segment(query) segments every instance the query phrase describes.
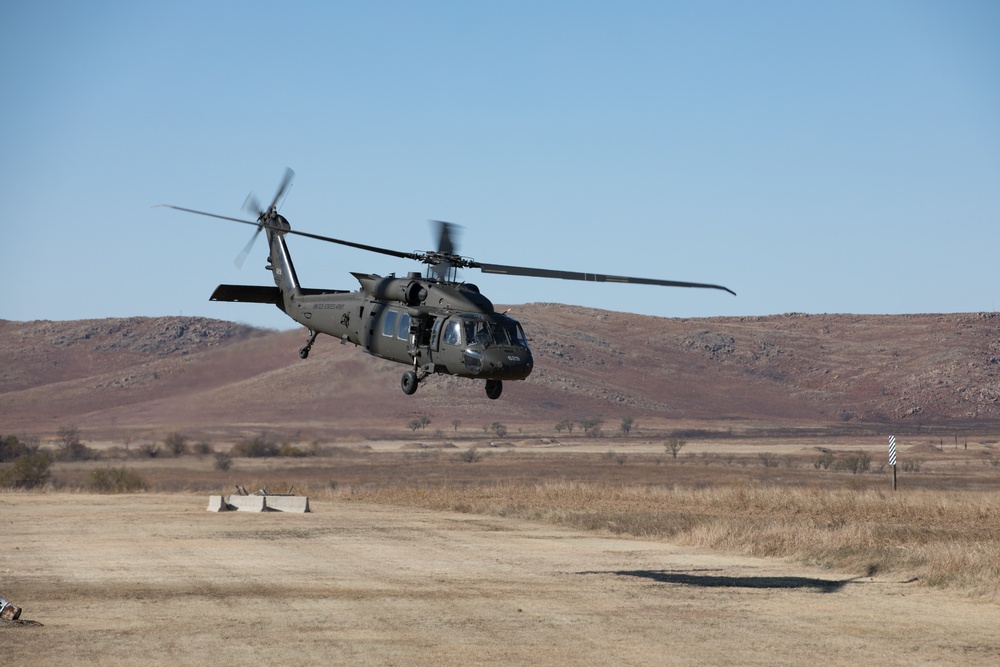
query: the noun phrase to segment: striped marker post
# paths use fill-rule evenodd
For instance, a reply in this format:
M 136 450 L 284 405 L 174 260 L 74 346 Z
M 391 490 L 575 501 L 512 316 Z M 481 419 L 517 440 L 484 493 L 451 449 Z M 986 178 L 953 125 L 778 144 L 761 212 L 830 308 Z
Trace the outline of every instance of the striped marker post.
M 892 467 L 893 473 L 893 482 L 892 487 L 895 492 L 897 489 L 897 479 L 896 456 L 896 440 L 894 435 L 889 435 L 889 463 Z

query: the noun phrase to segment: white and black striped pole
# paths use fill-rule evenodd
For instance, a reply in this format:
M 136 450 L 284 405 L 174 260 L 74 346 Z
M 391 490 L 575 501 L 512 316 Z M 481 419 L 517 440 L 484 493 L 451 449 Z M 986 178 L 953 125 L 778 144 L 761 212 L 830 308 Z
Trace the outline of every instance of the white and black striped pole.
M 896 440 L 894 435 L 889 435 L 889 463 L 892 467 L 893 475 L 893 482 L 892 487 L 894 491 L 897 490 L 896 446 Z

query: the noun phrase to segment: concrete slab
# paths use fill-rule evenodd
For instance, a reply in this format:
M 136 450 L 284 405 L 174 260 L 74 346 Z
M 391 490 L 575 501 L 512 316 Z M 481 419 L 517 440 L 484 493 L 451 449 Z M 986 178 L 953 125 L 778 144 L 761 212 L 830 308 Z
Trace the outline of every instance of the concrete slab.
M 266 508 L 273 511 L 292 512 L 305 513 L 310 512 L 308 500 L 307 496 L 263 496 L 266 501 Z
M 227 499 L 227 504 L 233 509 L 237 511 L 254 512 L 261 512 L 265 511 L 265 496 L 248 495 L 248 496 L 231 495 Z
M 223 496 L 214 496 L 210 496 L 207 511 L 214 512 L 219 512 L 228 511 L 229 508 Z

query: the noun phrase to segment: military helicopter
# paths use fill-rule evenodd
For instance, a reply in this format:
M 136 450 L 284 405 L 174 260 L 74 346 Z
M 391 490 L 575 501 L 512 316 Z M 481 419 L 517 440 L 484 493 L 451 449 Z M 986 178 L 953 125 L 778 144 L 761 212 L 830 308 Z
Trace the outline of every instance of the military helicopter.
M 270 250 L 266 269 L 272 272 L 275 286 L 219 285 L 210 297 L 214 301 L 274 304 L 285 314 L 309 330 L 309 338 L 298 354 L 305 360 L 320 333 L 360 347 L 372 355 L 411 366 L 402 376 L 400 384 L 404 394 L 413 395 L 422 381 L 435 373 L 484 380 L 487 397 L 499 399 L 505 380 L 524 380 L 532 372 L 534 361 L 520 322 L 495 310 L 491 301 L 473 284 L 457 280 L 458 269 L 478 269 L 485 273 L 586 281 L 716 289 L 736 293 L 720 285 L 586 273 L 485 263 L 457 255 L 454 240 L 455 225 L 437 220 L 439 241 L 437 251 L 403 252 L 291 229 L 288 220 L 278 212 L 278 204 L 289 188 L 294 172 L 288 168 L 270 205 L 263 209 L 251 193 L 244 204 L 244 210 L 256 215 L 256 222 L 170 205 L 160 205 L 186 212 L 257 226 L 253 236 L 235 262 L 241 266 L 262 230 L 266 233 Z M 357 291 L 306 288 L 300 284 L 285 240 L 290 234 L 428 264 L 427 273 L 411 272 L 404 278 L 351 272 L 361 285 Z

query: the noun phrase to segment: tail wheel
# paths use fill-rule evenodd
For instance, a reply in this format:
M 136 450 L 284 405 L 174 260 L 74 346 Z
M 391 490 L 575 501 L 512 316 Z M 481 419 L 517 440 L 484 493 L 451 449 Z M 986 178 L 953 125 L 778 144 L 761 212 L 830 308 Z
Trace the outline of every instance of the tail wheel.
M 412 371 L 408 371 L 402 375 L 400 386 L 404 394 L 411 395 L 416 392 L 418 385 L 418 379 L 416 373 Z
M 502 381 L 492 379 L 486 381 L 485 389 L 488 397 L 489 398 L 494 400 L 499 398 L 502 393 L 503 387 Z

